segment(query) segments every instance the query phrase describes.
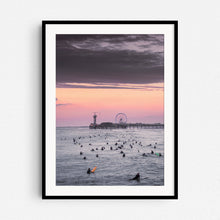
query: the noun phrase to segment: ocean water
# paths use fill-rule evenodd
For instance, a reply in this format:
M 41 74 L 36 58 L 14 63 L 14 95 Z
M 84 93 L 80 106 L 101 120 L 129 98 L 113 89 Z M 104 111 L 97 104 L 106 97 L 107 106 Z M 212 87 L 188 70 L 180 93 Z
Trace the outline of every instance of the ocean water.
M 56 130 L 56 185 L 78 185 L 76 186 L 97 185 L 101 186 L 110 185 L 142 185 L 155 186 L 164 185 L 164 129 L 139 129 L 135 128 L 127 129 L 90 129 L 87 127 L 58 127 Z M 93 169 L 96 165 L 96 172 L 87 175 L 87 169 L 89 168 Z M 140 181 L 131 180 L 138 172 L 140 175 Z M 126 154 L 123 158 L 122 150 Z M 155 155 L 160 152 L 162 156 Z M 123 146 L 121 150 L 116 148 Z M 111 146 L 114 150 L 109 150 Z M 150 154 L 153 149 L 154 154 Z M 84 155 L 79 155 L 81 151 Z M 102 146 L 106 149 L 101 150 Z M 74 144 L 73 137 L 76 141 Z M 99 157 L 95 157 L 97 153 Z

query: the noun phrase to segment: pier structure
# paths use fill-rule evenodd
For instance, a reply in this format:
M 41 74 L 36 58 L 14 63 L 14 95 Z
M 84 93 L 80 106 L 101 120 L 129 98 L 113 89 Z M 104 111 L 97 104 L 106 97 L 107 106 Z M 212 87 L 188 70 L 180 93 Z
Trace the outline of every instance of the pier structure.
M 93 123 L 96 127 L 97 124 L 96 123 L 97 114 L 96 113 L 98 112 L 94 112 L 93 119 Z
M 97 116 L 96 112 L 94 112 L 93 119 L 93 124 L 92 122 L 89 126 L 90 129 L 124 129 L 128 128 L 130 129 L 134 128 L 147 129 L 164 129 L 164 124 L 158 123 L 148 124 L 150 123 L 127 123 L 127 118 L 126 114 L 122 113 L 118 113 L 115 118 L 115 123 L 109 122 L 102 122 L 101 124 L 97 124 L 96 122 Z
M 93 123 L 90 124 L 89 128 L 92 129 L 96 129 L 98 125 L 97 125 L 96 121 L 97 117 L 97 112 L 93 112 Z
M 162 129 L 164 128 L 164 124 L 157 123 L 151 124 L 137 123 L 128 123 L 127 126 L 127 128 L 144 128 L 148 129 L 146 128 L 151 129 Z

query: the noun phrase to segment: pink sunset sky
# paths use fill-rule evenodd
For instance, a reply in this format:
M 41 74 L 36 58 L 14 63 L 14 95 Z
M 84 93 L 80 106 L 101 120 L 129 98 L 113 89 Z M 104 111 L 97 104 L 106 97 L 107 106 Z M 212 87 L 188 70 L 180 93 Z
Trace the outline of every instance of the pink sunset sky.
M 57 44 L 56 48 L 57 54 L 57 71 L 56 76 L 57 80 L 56 93 L 56 121 L 57 127 L 68 126 L 88 126 L 92 121 L 93 112 L 98 112 L 97 123 L 106 122 L 114 122 L 115 115 L 120 112 L 126 113 L 128 119 L 128 123 L 134 123 L 138 122 L 147 123 L 163 123 L 164 117 L 164 94 L 163 71 L 163 35 L 76 35 L 57 35 Z

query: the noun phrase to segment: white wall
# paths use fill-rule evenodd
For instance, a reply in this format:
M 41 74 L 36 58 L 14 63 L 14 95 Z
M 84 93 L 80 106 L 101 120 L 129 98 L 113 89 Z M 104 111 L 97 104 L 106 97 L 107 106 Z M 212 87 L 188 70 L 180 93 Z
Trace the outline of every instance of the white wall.
M 130 219 L 167 219 L 171 220 L 178 219 L 220 219 L 219 199 L 220 195 L 220 89 L 220 3 L 216 0 L 205 1 L 201 0 L 191 0 L 179 1 L 175 0 L 133 1 L 124 1 L 113 0 L 109 1 L 97 0 L 89 1 L 27 0 L 11 1 L 1 1 L 0 8 L 0 75 L 1 79 L 0 94 L 1 105 L 0 120 L 1 147 L 0 154 L 0 219 Z M 41 62 L 41 22 L 45 19 L 68 19 L 72 20 L 77 19 L 122 19 L 179 19 L 179 199 L 175 201 L 49 201 L 41 201 Z

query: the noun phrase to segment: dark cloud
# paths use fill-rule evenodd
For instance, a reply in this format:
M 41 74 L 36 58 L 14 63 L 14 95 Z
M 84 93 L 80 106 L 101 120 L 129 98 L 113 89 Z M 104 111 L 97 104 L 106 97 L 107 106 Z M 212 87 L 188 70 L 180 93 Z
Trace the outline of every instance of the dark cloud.
M 61 83 L 72 83 L 70 82 L 82 83 L 136 83 L 134 84 L 143 83 L 147 84 L 152 83 L 164 82 L 164 35 L 56 35 L 56 69 L 57 85 Z
M 56 104 L 56 106 L 61 106 L 72 105 L 69 103 L 65 103 L 61 104 Z
M 57 88 L 82 88 L 99 89 L 138 89 L 151 91 L 154 90 L 159 90 L 163 89 L 163 86 L 157 86 L 146 84 L 127 84 L 109 83 L 110 84 L 104 83 L 68 83 L 57 83 Z

